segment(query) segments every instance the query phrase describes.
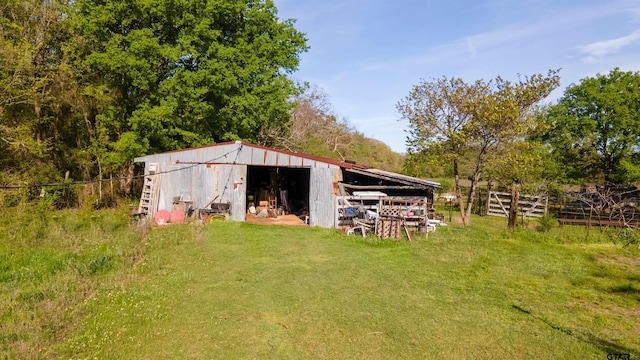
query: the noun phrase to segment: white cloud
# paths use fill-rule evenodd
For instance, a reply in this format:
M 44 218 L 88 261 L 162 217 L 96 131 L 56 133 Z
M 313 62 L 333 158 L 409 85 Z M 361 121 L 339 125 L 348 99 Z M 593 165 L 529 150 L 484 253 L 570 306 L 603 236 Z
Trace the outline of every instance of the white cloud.
M 475 58 L 477 53 L 477 51 L 473 44 L 472 39 L 469 37 L 467 37 L 467 45 L 471 58 Z
M 582 59 L 585 63 L 590 64 L 594 64 L 598 63 L 598 58 L 594 56 L 587 56 Z
M 582 52 L 587 54 L 587 60 L 594 58 L 600 57 L 605 55 L 617 53 L 621 49 L 632 45 L 640 40 L 640 30 L 637 30 L 632 33 L 618 38 L 594 42 L 584 46 L 581 49 Z
M 624 10 L 610 4 L 599 4 L 589 7 L 580 6 L 559 8 L 553 14 L 549 12 L 539 14 L 537 18 L 514 22 L 506 24 L 501 27 L 469 35 L 444 43 L 427 48 L 402 60 L 409 63 L 417 63 L 430 64 L 443 62 L 448 64 L 463 61 L 462 54 L 470 54 L 472 59 L 496 54 L 500 56 L 507 54 L 513 55 L 513 50 L 522 48 L 522 44 L 527 44 L 531 47 L 550 42 L 549 38 L 572 32 L 587 24 L 597 24 L 607 18 L 625 11 L 629 12 L 629 9 Z M 566 37 L 551 42 L 555 44 L 566 43 L 565 49 L 571 48 L 572 38 Z M 592 52 L 587 55 L 596 56 Z M 520 55 L 519 50 L 516 55 Z
M 301 74 L 305 80 L 320 86 L 330 95 L 337 113 L 347 115 L 354 126 L 367 135 L 382 140 L 397 151 L 404 151 L 407 123 L 398 120 L 394 113 L 395 102 L 407 93 L 415 82 L 422 78 L 453 76 L 469 79 L 490 78 L 498 74 L 508 77 L 518 74 L 540 73 L 550 68 L 562 68 L 563 87 L 597 71 L 608 72 L 613 66 L 626 70 L 638 70 L 640 54 L 640 26 L 636 21 L 640 21 L 640 0 L 620 0 L 579 2 L 567 1 L 557 2 L 546 0 L 524 12 L 526 6 L 512 8 L 518 11 L 483 22 L 470 22 L 476 26 L 465 27 L 465 18 L 441 19 L 449 26 L 454 23 L 461 28 L 450 36 L 427 31 L 417 26 L 411 31 L 399 25 L 406 33 L 399 46 L 389 47 L 382 37 L 379 42 L 371 41 L 369 30 L 379 27 L 381 14 L 374 12 L 363 14 L 359 9 L 370 2 L 378 4 L 384 0 L 273 0 L 286 11 L 286 17 L 300 18 L 300 30 L 308 34 L 312 50 L 302 55 Z M 419 3 L 422 10 L 428 1 L 403 0 L 401 4 Z M 562 89 L 557 89 L 550 101 L 561 95 Z M 395 18 L 389 16 L 389 28 L 393 29 Z M 481 0 L 479 4 L 502 1 Z M 438 10 L 438 2 L 433 1 L 434 11 Z M 364 42 L 368 47 L 358 45 Z

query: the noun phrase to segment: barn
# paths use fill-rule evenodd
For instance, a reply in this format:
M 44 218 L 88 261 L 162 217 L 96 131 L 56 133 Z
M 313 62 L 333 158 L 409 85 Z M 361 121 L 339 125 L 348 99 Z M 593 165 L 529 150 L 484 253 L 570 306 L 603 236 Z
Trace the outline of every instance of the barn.
M 432 204 L 434 189 L 441 187 L 438 183 L 385 171 L 347 161 L 343 162 L 311 155 L 275 149 L 239 141 L 235 141 L 139 157 L 134 160 L 145 164 L 145 178 L 140 207 L 140 211 L 152 216 L 158 209 L 170 211 L 179 204 L 195 210 L 209 208 L 216 204 L 226 204 L 232 220 L 245 221 L 249 204 L 253 202 L 272 201 L 289 213 L 300 215 L 305 214 L 310 225 L 329 228 L 339 226 L 342 207 L 345 203 L 350 204 L 359 198 L 361 203 L 382 197 L 400 199 L 417 199 Z

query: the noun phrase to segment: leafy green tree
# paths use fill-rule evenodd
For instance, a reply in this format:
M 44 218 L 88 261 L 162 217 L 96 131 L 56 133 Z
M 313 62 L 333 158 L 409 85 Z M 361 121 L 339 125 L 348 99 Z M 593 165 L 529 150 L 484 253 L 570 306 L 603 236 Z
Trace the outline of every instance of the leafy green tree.
M 353 160 L 357 163 L 363 164 L 384 170 L 395 172 L 402 172 L 404 156 L 392 150 L 388 145 L 381 141 L 363 136 L 365 135 L 357 131 L 352 134 L 353 140 L 353 145 L 347 149 L 345 158 Z
M 267 125 L 284 125 L 289 118 L 291 103 L 287 100 L 298 92 L 298 86 L 286 76 L 298 68 L 299 54 L 307 49 L 305 36 L 294 29 L 292 20 L 279 21 L 274 3 L 269 0 L 207 0 L 164 1 L 156 0 L 107 1 L 79 0 L 73 3 L 75 30 L 84 37 L 81 66 L 100 76 L 112 92 L 113 100 L 91 121 L 96 133 L 97 146 L 106 149 L 109 158 L 107 162 L 115 166 L 122 165 L 140 153 L 162 151 L 235 139 L 255 140 L 260 128 Z M 119 155 L 111 154 L 117 149 Z
M 471 85 L 457 78 L 450 79 L 444 78 L 431 81 L 425 81 L 414 87 L 410 94 L 397 104 L 397 108 L 402 118 L 410 122 L 410 135 L 407 142 L 411 153 L 430 157 L 432 162 L 451 163 L 454 177 L 454 187 L 460 210 L 463 223 L 469 225 L 471 212 L 477 186 L 490 158 L 500 151 L 502 145 L 527 136 L 533 125 L 531 114 L 536 105 L 558 86 L 559 82 L 558 70 L 550 70 L 546 76 L 539 74 L 519 79 L 515 84 L 500 77 L 487 82 L 480 79 Z M 465 209 L 463 205 L 460 181 L 461 171 L 460 165 L 467 158 L 472 166 L 469 176 L 471 182 Z
M 551 147 L 552 155 L 556 162 L 563 165 L 565 180 L 577 182 L 599 182 L 628 183 L 640 180 L 640 105 L 640 72 L 623 72 L 617 68 L 604 75 L 599 75 L 582 79 L 580 83 L 569 86 L 558 103 L 549 109 L 546 119 L 550 128 L 541 138 Z
M 481 92 L 487 94 L 476 100 L 472 106 L 474 117 L 477 121 L 474 138 L 478 139 L 479 148 L 477 166 L 472 179 L 470 194 L 475 195 L 475 186 L 483 171 L 492 173 L 493 179 L 497 179 L 503 182 L 507 181 L 511 182 L 511 200 L 508 224 L 509 228 L 515 228 L 521 184 L 533 178 L 535 174 L 539 174 L 542 159 L 540 155 L 539 145 L 535 142 L 526 140 L 540 131 L 539 116 L 540 110 L 539 103 L 552 91 L 559 85 L 558 70 L 550 70 L 547 75 L 538 74 L 520 79 L 515 84 L 498 77 L 493 84 L 489 83 Z
M 414 86 L 410 94 L 397 104 L 397 108 L 402 118 L 409 121 L 410 125 L 409 136 L 407 140 L 410 166 L 421 163 L 420 157 L 426 158 L 426 164 L 439 165 L 451 163 L 454 180 L 454 189 L 464 223 L 466 219 L 462 199 L 460 180 L 460 163 L 463 159 L 462 155 L 470 143 L 469 132 L 471 128 L 472 118 L 468 105 L 468 100 L 474 96 L 476 89 L 459 78 L 444 78 L 423 81 L 418 85 Z

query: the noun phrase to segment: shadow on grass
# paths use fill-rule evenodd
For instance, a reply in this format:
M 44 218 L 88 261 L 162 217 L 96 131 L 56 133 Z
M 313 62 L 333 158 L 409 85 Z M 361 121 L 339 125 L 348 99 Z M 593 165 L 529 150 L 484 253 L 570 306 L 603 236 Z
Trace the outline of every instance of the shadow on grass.
M 548 320 L 540 316 L 534 315 L 531 311 L 513 303 L 512 307 L 516 310 L 533 318 L 545 324 L 555 330 L 559 331 L 576 339 L 596 347 L 607 354 L 628 354 L 632 356 L 632 358 L 636 358 L 640 357 L 640 353 L 628 348 L 597 337 L 589 333 L 584 334 L 570 329 L 553 324 Z
M 590 334 L 586 334 L 586 339 L 580 339 L 592 344 L 608 354 L 629 354 L 632 359 L 640 357 L 640 353 L 627 348 L 608 341 L 601 339 Z

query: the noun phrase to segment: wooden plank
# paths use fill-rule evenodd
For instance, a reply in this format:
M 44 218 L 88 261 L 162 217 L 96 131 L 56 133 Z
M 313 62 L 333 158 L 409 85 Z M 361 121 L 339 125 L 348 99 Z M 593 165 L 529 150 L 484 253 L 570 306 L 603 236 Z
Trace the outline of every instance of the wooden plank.
M 601 226 L 613 226 L 620 227 L 624 226 L 624 222 L 617 220 L 605 220 L 591 219 L 593 220 L 585 219 L 570 219 L 562 218 L 557 221 L 562 224 L 586 225 Z M 636 225 L 640 223 L 640 222 L 635 223 L 631 225 Z
M 500 207 L 504 213 L 508 215 L 508 211 L 503 204 L 499 196 L 498 197 L 496 193 L 496 195 L 495 197 Z
M 412 241 L 411 235 L 407 225 L 406 219 L 404 222 L 403 220 L 403 226 L 406 234 L 408 238 L 408 241 Z

